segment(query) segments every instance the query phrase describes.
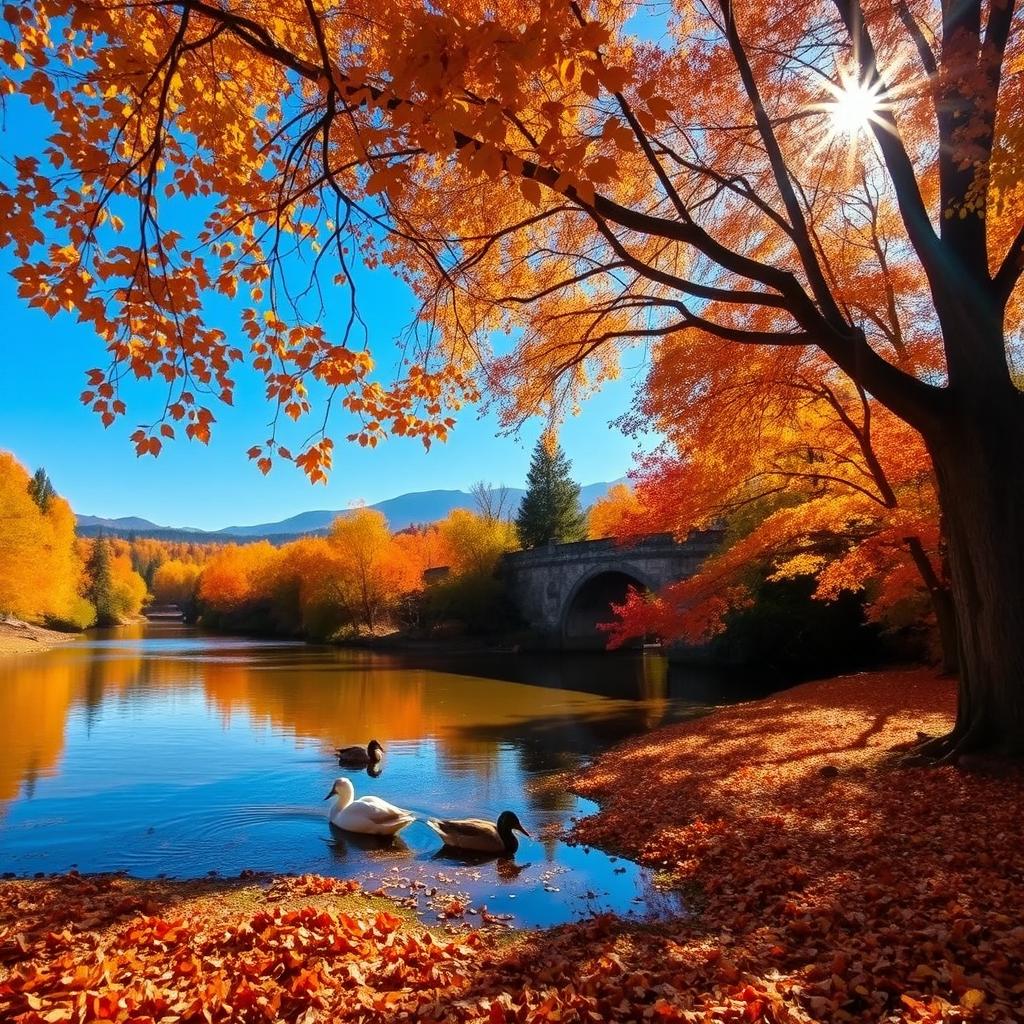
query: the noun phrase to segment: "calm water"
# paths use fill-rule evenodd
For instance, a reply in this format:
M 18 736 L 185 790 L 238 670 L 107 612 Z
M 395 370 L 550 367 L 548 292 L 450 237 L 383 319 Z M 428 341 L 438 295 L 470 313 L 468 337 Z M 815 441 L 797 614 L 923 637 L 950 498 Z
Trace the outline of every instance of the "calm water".
M 435 886 L 525 925 L 549 924 L 603 911 L 658 913 L 672 897 L 656 891 L 647 873 L 631 863 L 551 839 L 558 826 L 594 807 L 564 791 L 535 785 L 546 776 L 580 764 L 622 738 L 696 713 L 733 695 L 708 673 L 670 674 L 661 658 L 623 657 L 434 659 L 427 665 L 385 655 L 209 635 L 175 624 L 149 624 L 96 635 L 44 654 L 0 660 L 0 871 L 125 870 L 137 876 L 235 874 L 244 869 L 338 875 L 418 897 L 419 910 L 429 919 L 438 909 L 425 893 Z M 388 750 L 380 777 L 349 771 L 358 795 L 375 794 L 425 815 L 494 817 L 505 808 L 515 809 L 535 838 L 523 840 L 514 862 L 463 863 L 438 855 L 438 840 L 424 824 L 415 821 L 390 845 L 341 834 L 328 825 L 323 797 L 340 771 L 331 753 L 338 743 L 364 743 L 373 736 Z

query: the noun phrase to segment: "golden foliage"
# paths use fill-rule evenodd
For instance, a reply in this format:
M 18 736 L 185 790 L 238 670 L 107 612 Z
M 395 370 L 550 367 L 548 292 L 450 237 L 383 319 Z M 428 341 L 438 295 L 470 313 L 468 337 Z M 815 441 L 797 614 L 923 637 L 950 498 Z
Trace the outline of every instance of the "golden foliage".
M 491 575 L 502 555 L 518 546 L 515 526 L 507 520 L 484 517 L 464 509 L 455 509 L 437 524 L 437 529 L 447 547 L 449 554 L 448 564 L 454 575 Z
M 57 495 L 50 499 L 45 510 L 40 508 L 29 493 L 30 475 L 9 452 L 0 452 L 0 612 L 28 619 L 50 619 L 80 626 L 89 624 L 91 617 L 79 594 L 82 566 L 75 540 L 75 519 L 68 503 Z
M 879 619 L 907 603 L 917 615 L 927 614 L 930 587 L 949 588 L 939 533 L 938 499 L 931 462 L 919 434 L 860 390 L 810 350 L 782 349 L 753 352 L 722 344 L 712 373 L 693 361 L 692 340 L 663 341 L 658 354 L 659 372 L 651 373 L 637 416 L 654 423 L 666 438 L 662 446 L 642 461 L 635 478 L 641 508 L 615 531 L 621 536 L 666 530 L 683 538 L 695 529 L 724 527 L 723 549 L 691 578 L 668 587 L 654 599 L 631 597 L 613 634 L 619 640 L 649 632 L 702 641 L 721 629 L 725 612 L 746 603 L 760 572 L 776 580 L 807 574 L 817 578 L 816 597 L 832 600 L 844 591 L 869 590 L 869 611 Z
M 198 582 L 202 569 L 199 565 L 174 559 L 169 559 L 158 566 L 154 573 L 151 588 L 155 599 L 158 603 L 185 606 L 195 599 L 198 586 Z
M 267 541 L 250 544 L 233 544 L 227 545 L 213 553 L 205 565 L 199 580 L 198 595 L 201 601 L 212 609 L 222 612 L 234 611 L 253 599 L 259 592 L 258 587 L 262 577 L 281 557 L 281 552 Z
M 619 483 L 614 485 L 605 496 L 594 503 L 588 513 L 588 536 L 592 539 L 615 537 L 625 537 L 637 532 L 638 520 L 643 510 L 635 491 L 626 484 Z M 639 533 L 644 527 L 640 525 Z

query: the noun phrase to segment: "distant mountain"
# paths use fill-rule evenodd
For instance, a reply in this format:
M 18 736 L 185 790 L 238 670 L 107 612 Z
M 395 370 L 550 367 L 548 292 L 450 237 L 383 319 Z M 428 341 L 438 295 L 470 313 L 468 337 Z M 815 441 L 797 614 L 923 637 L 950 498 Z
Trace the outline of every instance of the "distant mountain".
M 132 516 L 116 518 L 108 518 L 84 515 L 76 516 L 79 532 L 84 532 L 84 529 L 91 529 L 113 533 L 160 530 L 166 529 L 145 519 Z
M 383 513 L 394 531 L 401 530 L 413 524 L 431 522 L 445 517 L 455 508 L 473 509 L 475 503 L 469 494 L 460 490 L 433 490 L 421 492 L 411 492 L 367 506 Z M 235 536 L 274 536 L 278 534 L 311 533 L 326 532 L 336 517 L 349 513 L 351 509 L 319 510 L 301 513 L 280 521 L 253 525 L 228 527 L 218 532 Z M 513 501 L 517 503 L 523 492 L 517 491 Z
M 231 526 L 218 531 L 204 531 L 192 528 L 162 527 L 142 518 L 128 517 L 113 519 L 91 516 L 78 516 L 79 532 L 89 537 L 102 533 L 117 535 L 132 533 L 172 540 L 192 540 L 197 542 L 268 539 L 278 543 L 304 535 L 326 533 L 335 518 L 350 513 L 351 509 L 305 511 L 280 521 L 244 526 Z M 475 504 L 471 494 L 460 490 L 431 490 L 404 494 L 367 506 L 384 513 L 392 530 L 399 531 L 411 525 L 432 522 L 443 518 L 456 508 L 473 509 Z M 581 488 L 581 502 L 585 509 L 604 496 L 617 481 L 588 484 Z M 525 493 L 522 488 L 509 488 L 509 510 L 514 512 Z
M 282 521 L 246 526 L 230 526 L 214 532 L 215 536 L 225 539 L 231 537 L 269 537 L 281 534 L 309 534 L 323 532 L 341 512 L 328 510 L 314 510 L 297 514 Z
M 594 503 L 606 496 L 608 492 L 613 486 L 627 482 L 626 478 L 624 477 L 612 481 L 592 483 L 581 487 L 581 504 L 585 510 L 589 509 Z M 517 492 L 521 495 L 525 494 L 525 489 L 521 492 Z
M 411 525 L 433 522 L 443 518 L 456 508 L 471 510 L 476 506 L 471 494 L 461 490 L 431 490 L 404 494 L 367 506 L 384 513 L 392 530 L 399 531 Z M 244 526 L 229 527 L 217 532 L 237 536 L 264 536 L 271 537 L 281 534 L 321 533 L 327 531 L 334 519 L 351 511 L 351 509 L 309 511 L 275 522 Z M 581 488 L 581 502 L 585 509 L 605 495 L 611 486 L 620 481 L 594 483 Z M 514 511 L 526 492 L 520 488 L 507 488 L 509 509 Z
M 253 540 L 264 539 L 259 537 L 233 538 L 229 535 L 204 531 L 194 528 L 168 528 L 150 525 L 143 525 L 149 521 L 135 517 L 125 517 L 121 519 L 109 519 L 101 517 L 77 516 L 77 533 L 81 536 L 94 538 L 100 536 L 129 538 L 134 537 L 142 537 L 172 542 L 195 543 L 227 543 L 233 539 L 244 540 Z M 276 544 L 297 538 L 280 535 L 273 538 Z

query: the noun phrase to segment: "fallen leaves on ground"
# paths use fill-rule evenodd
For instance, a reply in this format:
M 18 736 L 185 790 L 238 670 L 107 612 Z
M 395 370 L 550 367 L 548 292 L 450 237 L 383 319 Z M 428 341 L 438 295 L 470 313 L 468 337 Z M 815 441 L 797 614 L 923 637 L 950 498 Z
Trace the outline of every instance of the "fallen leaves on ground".
M 66 876 L 0 882 L 0 1019 L 21 1024 L 199 1022 L 339 1021 L 624 1022 L 939 1022 L 1024 1020 L 1024 854 L 1020 838 L 1024 783 L 1019 773 L 988 775 L 953 769 L 911 769 L 896 767 L 891 749 L 950 723 L 953 686 L 917 673 L 882 673 L 813 684 L 636 739 L 602 758 L 574 785 L 603 804 L 601 813 L 578 824 L 575 836 L 656 864 L 686 887 L 695 912 L 683 919 L 643 926 L 609 916 L 508 940 L 495 934 L 425 928 L 388 911 L 348 881 L 317 877 L 145 882 L 117 876 Z
M 954 767 L 899 767 L 895 752 L 917 741 L 919 732 L 943 734 L 955 715 L 955 684 L 921 670 L 863 674 L 798 687 L 767 700 L 720 710 L 711 716 L 640 737 L 600 759 L 573 788 L 602 804 L 601 812 L 577 825 L 576 840 L 622 851 L 692 886 L 704 928 L 740 977 L 785 987 L 785 1001 L 817 1020 L 1024 1020 L 1024 774 L 1018 768 L 989 773 Z

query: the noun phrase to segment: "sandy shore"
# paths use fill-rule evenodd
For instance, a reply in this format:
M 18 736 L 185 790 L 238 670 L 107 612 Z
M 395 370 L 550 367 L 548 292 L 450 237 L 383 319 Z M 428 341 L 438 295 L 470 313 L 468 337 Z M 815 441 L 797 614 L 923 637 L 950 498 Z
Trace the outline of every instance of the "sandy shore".
M 29 653 L 36 653 L 48 650 L 57 645 L 75 639 L 79 634 L 59 632 L 23 622 L 19 620 L 0 619 L 0 657 Z

